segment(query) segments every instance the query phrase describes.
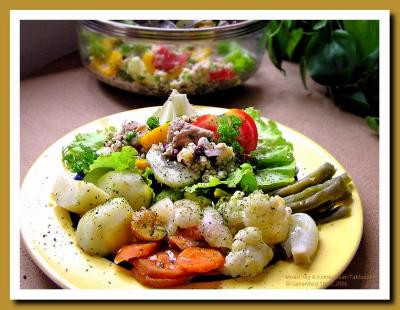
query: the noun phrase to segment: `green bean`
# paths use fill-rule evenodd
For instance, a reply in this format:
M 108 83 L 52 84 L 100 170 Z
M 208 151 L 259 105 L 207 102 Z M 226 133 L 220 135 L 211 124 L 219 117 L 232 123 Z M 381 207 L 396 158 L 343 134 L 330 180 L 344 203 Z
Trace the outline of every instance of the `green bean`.
M 334 175 L 336 170 L 332 164 L 326 162 L 316 170 L 295 183 L 282 188 L 273 193 L 279 196 L 284 197 L 301 192 L 304 189 L 310 186 L 322 183 L 329 179 Z
M 332 221 L 350 215 L 351 211 L 350 207 L 345 206 L 341 205 L 327 212 L 320 217 L 314 219 L 317 225 Z
M 328 212 L 334 208 L 335 206 L 335 204 L 331 201 L 329 201 L 317 207 L 306 212 L 307 213 L 312 217 L 317 217 L 322 215 L 327 212 Z
M 293 213 L 304 212 L 315 208 L 329 201 L 336 201 L 344 196 L 349 194 L 350 190 L 347 185 L 346 181 L 342 178 L 336 179 L 329 185 L 318 192 L 302 200 L 287 204 L 287 206 L 291 207 Z
M 339 175 L 339 176 L 329 180 L 325 181 L 324 183 L 311 186 L 305 189 L 301 192 L 285 197 L 284 199 L 287 204 L 292 203 L 303 200 L 311 196 L 324 189 L 336 181 L 336 180 L 341 179 L 346 183 L 349 183 L 351 180 L 347 173 L 343 173 L 345 174 Z

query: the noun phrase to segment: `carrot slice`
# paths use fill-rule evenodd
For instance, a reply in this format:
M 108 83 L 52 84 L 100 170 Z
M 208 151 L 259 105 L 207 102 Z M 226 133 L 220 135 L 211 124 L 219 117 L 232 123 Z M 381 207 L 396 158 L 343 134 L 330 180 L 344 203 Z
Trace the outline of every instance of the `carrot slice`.
M 200 273 L 204 273 L 220 268 L 224 265 L 224 258 L 218 250 L 207 248 L 191 247 L 184 250 L 179 254 L 177 260 L 177 264 L 181 266 L 188 271 Z
M 123 261 L 128 261 L 133 258 L 136 258 L 150 255 L 154 253 L 158 248 L 160 243 L 158 242 L 150 242 L 146 243 L 135 243 L 123 246 L 121 249 L 119 249 L 113 261 L 117 264 Z
M 146 274 L 141 270 L 136 267 L 135 267 L 131 269 L 131 271 L 136 280 L 142 284 L 150 287 L 157 288 L 162 288 L 173 287 L 183 285 L 188 283 L 192 278 L 193 277 L 184 277 L 171 279 L 167 278 L 155 278 L 150 276 Z
M 191 228 L 181 229 L 177 232 L 177 235 L 181 235 L 187 238 L 189 238 L 196 241 L 204 241 L 204 238 L 201 233 L 198 227 L 189 227 Z
M 193 275 L 193 273 L 187 270 L 180 265 L 176 263 L 177 257 L 177 252 L 174 250 L 168 250 L 159 252 L 146 258 L 139 258 L 131 260 L 135 268 L 140 270 L 144 274 L 154 278 L 172 279 L 185 277 L 189 277 Z
M 198 241 L 193 240 L 189 238 L 187 238 L 183 236 L 169 236 L 168 239 L 168 243 L 170 248 L 176 248 L 180 250 L 183 250 L 190 247 L 198 247 L 206 244 L 204 244 Z

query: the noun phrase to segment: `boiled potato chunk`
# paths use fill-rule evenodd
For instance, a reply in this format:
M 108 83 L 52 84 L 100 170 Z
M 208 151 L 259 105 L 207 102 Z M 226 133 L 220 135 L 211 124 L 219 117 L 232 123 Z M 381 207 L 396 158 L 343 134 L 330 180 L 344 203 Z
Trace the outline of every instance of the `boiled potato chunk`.
M 134 210 L 138 210 L 142 207 L 147 208 L 150 204 L 152 200 L 153 196 L 153 192 L 151 188 L 145 183 L 141 176 L 135 173 L 128 171 L 110 171 L 101 177 L 98 182 L 98 186 L 106 192 L 111 195 L 112 198 L 121 197 L 125 198 Z
M 132 240 L 131 229 L 131 222 L 133 211 L 131 207 L 124 198 L 114 198 L 99 206 L 85 213 L 79 221 L 76 233 L 78 244 L 85 252 L 91 255 L 96 255 L 105 256 L 110 254 L 114 254 L 124 245 L 128 243 Z
M 89 210 L 103 203 L 112 197 L 107 193 L 93 184 L 82 181 L 77 181 L 66 175 L 59 175 L 54 185 L 53 193 L 55 197 L 56 203 L 60 206 L 72 212 L 82 215 Z

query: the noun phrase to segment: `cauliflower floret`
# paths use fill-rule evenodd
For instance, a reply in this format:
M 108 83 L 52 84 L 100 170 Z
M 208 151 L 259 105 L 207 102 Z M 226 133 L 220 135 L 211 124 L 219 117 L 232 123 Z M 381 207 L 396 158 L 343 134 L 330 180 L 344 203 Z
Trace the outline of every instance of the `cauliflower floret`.
M 246 276 L 253 277 L 262 272 L 264 268 L 271 260 L 273 256 L 273 251 L 268 245 L 264 243 L 261 230 L 255 227 L 248 227 L 239 231 L 235 236 L 231 252 L 226 256 L 223 271 L 224 274 L 234 277 L 241 276 Z
M 224 220 L 222 216 L 218 212 L 218 211 L 210 207 L 204 208 L 199 228 L 202 235 L 209 245 L 214 247 L 218 247 L 231 248 L 232 242 L 232 236 L 230 230 L 224 224 Z
M 174 221 L 177 226 L 181 228 L 188 228 L 198 226 L 200 222 L 201 214 L 201 209 L 199 204 L 191 200 L 185 199 L 175 201 L 174 206 L 175 214 Z
M 261 191 L 256 191 L 242 200 L 241 204 L 243 208 L 243 222 L 246 227 L 258 227 L 262 232 L 264 242 L 271 245 L 284 241 L 288 235 L 290 224 L 291 209 L 285 205 L 284 199 L 278 196 L 270 197 Z
M 244 193 L 240 191 L 236 191 L 227 203 L 223 203 L 219 206 L 218 210 L 221 214 L 225 220 L 229 229 L 230 229 L 233 234 L 237 233 L 240 229 L 244 228 L 243 219 L 243 208 L 241 204 Z

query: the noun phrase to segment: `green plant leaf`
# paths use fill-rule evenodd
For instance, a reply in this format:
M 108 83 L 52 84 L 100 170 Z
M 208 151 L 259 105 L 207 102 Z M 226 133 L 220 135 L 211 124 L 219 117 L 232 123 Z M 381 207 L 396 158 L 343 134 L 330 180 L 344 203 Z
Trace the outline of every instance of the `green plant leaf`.
M 321 20 L 317 21 L 313 26 L 312 29 L 315 30 L 319 30 L 325 27 L 327 23 L 327 20 Z
M 303 29 L 301 28 L 297 28 L 290 32 L 289 37 L 286 48 L 286 54 L 290 61 L 292 58 L 292 56 L 295 49 L 301 40 L 303 35 Z
M 356 48 L 354 40 L 350 34 L 343 30 L 335 30 L 330 33 L 326 31 L 320 31 L 313 36 L 306 48 L 306 63 L 312 78 L 321 85 L 335 85 L 344 84 L 351 79 L 357 62 Z
M 357 50 L 357 54 L 360 60 L 363 60 L 366 56 L 370 54 L 374 51 L 379 48 L 379 20 L 344 20 L 344 26 L 345 30 L 352 36 L 355 42 Z
M 307 70 L 306 63 L 304 55 L 300 60 L 300 72 L 303 85 L 306 90 L 308 90 L 307 83 Z
M 288 44 L 290 33 L 290 29 L 292 26 L 292 22 L 288 20 L 283 21 L 273 21 L 268 25 L 267 32 L 268 53 L 272 62 L 281 72 L 285 73 L 285 71 L 282 67 L 282 62 L 285 58 L 286 54 L 286 49 Z
M 379 119 L 380 118 L 376 117 L 367 116 L 366 121 L 369 128 L 373 130 L 376 134 L 379 134 Z
M 356 87 L 351 87 L 343 88 L 339 87 L 335 87 L 331 89 L 331 90 L 334 101 L 344 109 L 348 111 L 361 116 L 367 116 L 370 112 L 370 106 L 366 97 L 363 91 Z
M 378 48 L 375 50 L 370 54 L 366 56 L 363 60 L 360 65 L 361 73 L 366 73 L 368 74 L 378 69 L 379 61 L 379 48 Z
M 268 43 L 268 53 L 271 61 L 277 69 L 278 69 L 282 72 L 285 73 L 285 71 L 282 67 L 283 55 L 281 51 L 280 52 L 279 42 L 273 37 L 269 37 L 267 41 Z

